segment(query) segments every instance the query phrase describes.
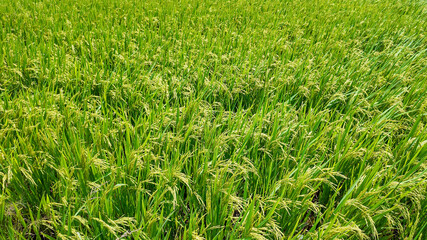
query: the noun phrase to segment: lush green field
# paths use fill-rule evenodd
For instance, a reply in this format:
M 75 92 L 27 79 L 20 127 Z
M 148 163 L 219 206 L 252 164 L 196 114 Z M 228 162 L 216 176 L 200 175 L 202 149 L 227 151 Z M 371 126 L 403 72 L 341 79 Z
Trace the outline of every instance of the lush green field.
M 147 0 L 0 0 L 0 239 L 352 239 L 427 239 L 427 2 L 420 0 L 270 0 L 204 1 L 197 0 L 167 1 Z

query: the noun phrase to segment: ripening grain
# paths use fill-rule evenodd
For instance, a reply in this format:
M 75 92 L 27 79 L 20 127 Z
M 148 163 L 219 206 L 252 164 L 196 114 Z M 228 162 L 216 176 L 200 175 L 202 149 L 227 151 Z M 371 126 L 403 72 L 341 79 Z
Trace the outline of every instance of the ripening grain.
M 294 239 L 427 239 L 427 3 L 423 0 L 270 0 L 205 1 L 193 0 L 78 0 L 0 0 L 0 239 Z

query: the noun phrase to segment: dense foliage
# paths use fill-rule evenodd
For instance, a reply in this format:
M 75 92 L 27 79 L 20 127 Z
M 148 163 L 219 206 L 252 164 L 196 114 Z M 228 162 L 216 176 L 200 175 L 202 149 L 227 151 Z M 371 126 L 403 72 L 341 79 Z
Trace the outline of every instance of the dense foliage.
M 160 1 L 120 0 L 0 0 L 0 238 L 7 239 L 354 239 L 426 239 L 427 232 L 427 3 L 421 0 L 313 0 L 240 0 L 234 1 L 164 0 Z

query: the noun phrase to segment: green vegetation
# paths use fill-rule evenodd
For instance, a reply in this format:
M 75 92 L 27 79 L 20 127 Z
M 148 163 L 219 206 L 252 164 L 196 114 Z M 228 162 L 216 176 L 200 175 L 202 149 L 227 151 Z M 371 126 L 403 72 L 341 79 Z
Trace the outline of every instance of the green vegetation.
M 426 1 L 392 0 L 270 0 L 205 1 L 193 0 L 172 1 L 108 0 L 0 0 L 0 239 L 353 239 L 426 239 L 427 235 L 427 6 Z

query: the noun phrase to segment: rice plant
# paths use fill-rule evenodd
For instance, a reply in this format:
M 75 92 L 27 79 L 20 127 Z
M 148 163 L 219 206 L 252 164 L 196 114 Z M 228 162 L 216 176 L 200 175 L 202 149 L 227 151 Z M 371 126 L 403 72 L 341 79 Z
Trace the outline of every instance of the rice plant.
M 427 3 L 423 0 L 269 0 L 204 1 L 192 0 L 78 0 L 0 0 L 0 239 L 289 239 L 427 239 Z

